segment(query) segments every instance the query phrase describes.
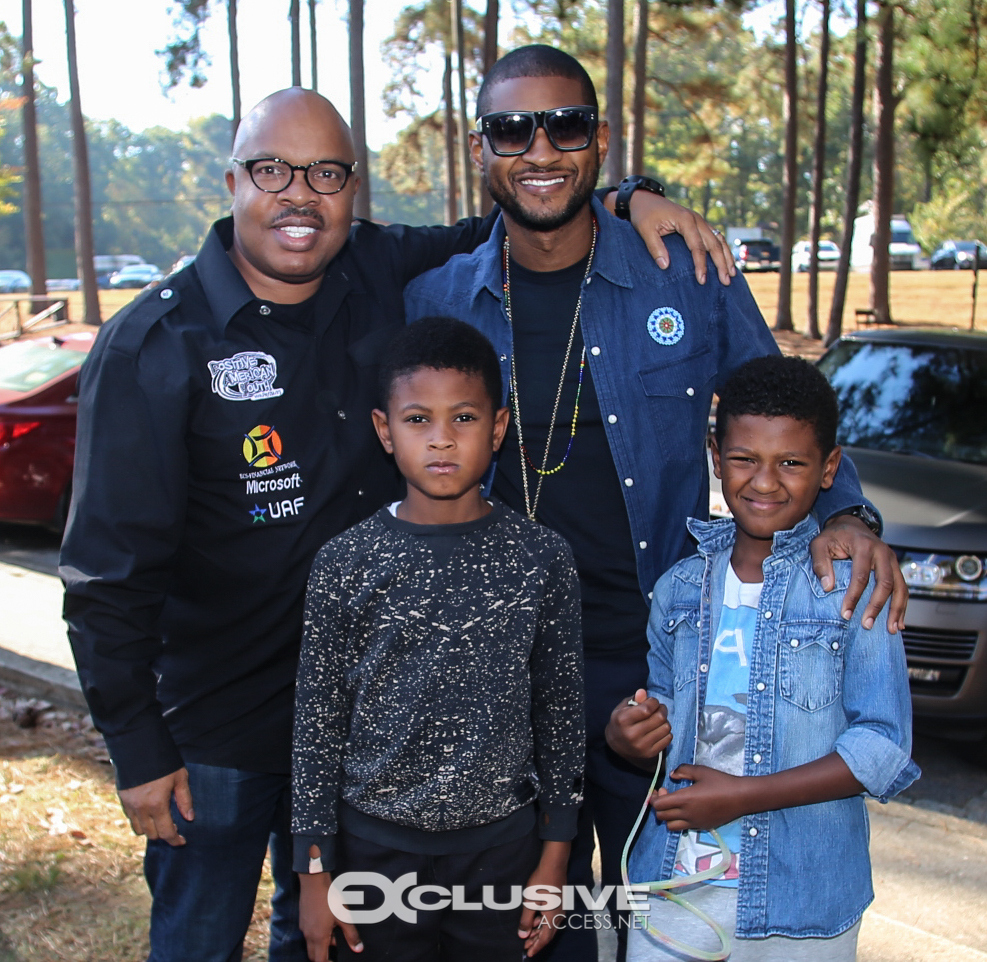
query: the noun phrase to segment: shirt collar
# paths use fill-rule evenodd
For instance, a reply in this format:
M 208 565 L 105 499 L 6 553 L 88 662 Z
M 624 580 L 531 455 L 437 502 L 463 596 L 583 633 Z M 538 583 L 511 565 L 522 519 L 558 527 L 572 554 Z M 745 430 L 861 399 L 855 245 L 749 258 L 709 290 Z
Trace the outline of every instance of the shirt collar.
M 232 319 L 249 304 L 262 302 L 254 294 L 228 254 L 233 242 L 233 217 L 229 216 L 214 222 L 196 259 L 196 270 L 210 309 L 210 321 L 217 327 L 217 331 L 221 336 Z M 338 254 L 328 267 L 315 297 L 319 298 L 323 315 L 331 316 L 337 304 L 352 286 L 349 276 L 343 271 Z
M 632 286 L 629 264 L 632 252 L 628 245 L 641 242 L 634 228 L 612 215 L 594 195 L 591 200 L 591 205 L 598 224 L 597 246 L 594 255 L 591 273 L 596 274 L 616 285 L 628 288 Z M 501 301 L 503 297 L 503 264 L 502 253 L 506 230 L 502 213 L 495 223 L 490 237 L 476 252 L 479 269 L 475 272 L 471 290 L 471 300 L 475 300 L 484 288 Z
M 705 555 L 726 549 L 734 544 L 737 529 L 732 519 L 715 519 L 707 522 L 691 517 L 687 523 L 688 529 L 698 543 L 698 551 Z M 812 539 L 819 533 L 819 525 L 814 515 L 810 514 L 791 529 L 775 532 L 772 545 L 772 555 L 774 559 L 791 558 L 804 553 Z

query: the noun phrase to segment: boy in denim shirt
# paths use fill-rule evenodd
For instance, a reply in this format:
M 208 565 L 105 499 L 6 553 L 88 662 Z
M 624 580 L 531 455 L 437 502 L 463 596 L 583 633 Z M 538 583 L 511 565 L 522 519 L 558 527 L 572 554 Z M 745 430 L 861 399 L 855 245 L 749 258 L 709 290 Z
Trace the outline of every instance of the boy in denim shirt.
M 818 491 L 831 485 L 842 454 L 836 443 L 837 401 L 823 374 L 802 359 L 770 355 L 747 362 L 726 384 L 718 405 L 713 465 L 734 520 L 688 523 L 700 551 L 672 567 L 656 584 L 649 625 L 649 691 L 641 690 L 614 711 L 607 733 L 611 746 L 627 759 L 654 771 L 658 753 L 671 742 L 664 784 L 650 799 L 655 818 L 648 818 L 630 859 L 631 883 L 691 876 L 726 862 L 709 829 L 717 829 L 731 855 L 721 874 L 674 890 L 733 936 L 732 962 L 848 961 L 855 958 L 860 917 L 872 899 L 864 793 L 884 800 L 908 786 L 920 773 L 910 758 L 911 714 L 904 653 L 899 637 L 887 634 L 884 618 L 863 631 L 858 613 L 848 622 L 840 614 L 843 590 L 825 594 L 812 570 L 807 546 L 819 527 L 810 512 Z M 648 933 L 642 927 L 630 933 L 628 962 L 692 958 L 689 947 L 718 958 L 719 939 L 708 923 L 659 895 L 649 899 Z M 838 587 L 847 588 L 850 564 L 837 561 Z

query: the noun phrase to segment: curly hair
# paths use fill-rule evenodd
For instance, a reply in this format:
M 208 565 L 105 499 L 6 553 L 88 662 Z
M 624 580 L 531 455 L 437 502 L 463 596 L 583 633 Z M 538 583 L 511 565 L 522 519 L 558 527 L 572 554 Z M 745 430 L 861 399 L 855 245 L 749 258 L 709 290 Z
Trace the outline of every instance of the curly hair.
M 486 73 L 477 97 L 476 114 L 478 119 L 490 111 L 491 89 L 501 82 L 510 79 L 533 77 L 557 77 L 576 81 L 582 85 L 582 103 L 586 106 L 598 107 L 598 101 L 594 85 L 585 68 L 572 56 L 552 46 L 536 44 L 519 47 L 504 55 Z
M 769 417 L 788 417 L 811 426 L 823 456 L 827 456 L 835 447 L 839 410 L 835 392 L 823 374 L 810 362 L 800 357 L 769 355 L 752 359 L 744 364 L 729 378 L 720 394 L 717 407 L 715 433 L 717 444 L 721 446 L 728 418 L 749 415 Z
M 423 318 L 405 327 L 391 342 L 382 361 L 378 380 L 380 402 L 385 410 L 390 400 L 395 380 L 422 369 L 455 370 L 481 378 L 495 410 L 501 407 L 503 384 L 499 362 L 492 344 L 480 331 L 465 322 L 449 317 L 434 316 Z

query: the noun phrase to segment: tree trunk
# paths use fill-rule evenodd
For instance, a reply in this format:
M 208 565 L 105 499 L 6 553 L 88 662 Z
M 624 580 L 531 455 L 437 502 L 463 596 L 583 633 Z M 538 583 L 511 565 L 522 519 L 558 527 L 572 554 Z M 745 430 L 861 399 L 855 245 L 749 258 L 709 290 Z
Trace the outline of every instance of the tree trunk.
M 228 29 L 230 56 L 230 67 L 232 94 L 232 129 L 231 144 L 234 139 L 240 123 L 242 110 L 240 86 L 237 22 L 237 0 L 228 0 Z
M 461 190 L 464 200 L 464 213 L 471 218 L 475 213 L 475 208 L 472 185 L 472 166 L 470 162 L 466 103 L 465 60 L 465 47 L 462 0 L 454 0 L 451 5 L 452 19 L 452 35 L 457 56 L 458 92 L 458 103 L 457 120 L 462 180 Z
M 354 205 L 354 216 L 369 219 L 371 215 L 371 191 L 369 161 L 366 136 L 364 70 L 364 0 L 349 0 L 349 41 L 351 110 L 351 129 L 355 147 L 357 170 L 361 182 L 356 194 Z
M 645 113 L 645 98 L 647 78 L 648 6 L 648 0 L 638 0 L 635 9 L 635 18 L 634 79 L 631 124 L 629 133 L 630 145 L 628 161 L 628 173 L 644 174 Z
M 444 108 L 444 129 L 446 164 L 446 224 L 454 224 L 458 218 L 455 128 L 455 111 L 452 90 L 452 60 L 451 53 L 447 51 L 444 60 L 443 92 Z
M 498 58 L 498 48 L 499 0 L 487 0 L 487 4 L 484 22 L 484 59 L 483 66 L 484 76 L 489 71 Z M 493 201 L 481 178 L 480 191 L 480 213 L 485 216 L 493 209 Z
M 786 0 L 785 101 L 785 131 L 784 200 L 780 256 L 779 289 L 775 330 L 794 330 L 791 308 L 791 259 L 794 236 L 798 178 L 797 103 L 797 48 L 795 12 L 795 0 Z
M 291 30 L 291 64 L 292 86 L 301 86 L 300 39 L 300 0 L 290 0 L 289 15 Z
M 32 294 L 43 297 L 46 293 L 46 267 L 42 212 L 42 201 L 38 147 L 33 66 L 34 62 L 32 0 L 23 0 L 22 7 L 23 32 L 22 37 L 22 94 L 23 98 L 22 117 L 24 144 L 24 221 L 27 269 L 32 281 Z M 34 304 L 40 310 L 44 309 L 41 304 Z
M 606 117 L 610 130 L 609 151 L 604 174 L 607 184 L 616 185 L 623 177 L 624 152 L 623 123 L 623 71 L 625 54 L 624 39 L 624 0 L 609 0 L 607 7 L 607 25 L 608 29 L 606 55 L 607 76 L 606 81 Z
M 814 144 L 813 171 L 813 190 L 811 215 L 807 334 L 814 339 L 821 339 L 818 315 L 818 250 L 821 231 L 821 222 L 825 168 L 826 126 L 826 110 L 828 75 L 830 0 L 822 0 L 822 11 L 820 45 L 820 63 L 816 107 L 817 111 Z
M 874 212 L 875 220 L 873 260 L 871 270 L 871 308 L 874 312 L 874 321 L 879 324 L 890 324 L 889 291 L 889 258 L 890 226 L 894 200 L 894 114 L 897 104 L 893 83 L 894 7 L 889 3 L 881 3 L 878 13 L 878 43 L 875 88 L 876 131 L 874 169 Z
M 308 0 L 309 18 L 310 49 L 311 71 L 311 90 L 318 91 L 317 50 L 316 0 Z
M 867 24 L 866 9 L 866 0 L 856 0 L 856 20 L 854 74 L 851 111 L 850 140 L 847 167 L 847 184 L 845 198 L 844 225 L 840 257 L 825 342 L 828 346 L 838 339 L 842 330 L 842 322 L 849 272 L 851 250 L 859 200 L 863 142 L 863 120 L 866 77 Z
M 64 0 L 72 130 L 73 134 L 73 169 L 75 208 L 75 239 L 77 270 L 83 292 L 84 324 L 100 325 L 101 321 L 94 262 L 95 250 L 94 245 L 89 164 L 83 116 L 80 99 L 73 0 Z

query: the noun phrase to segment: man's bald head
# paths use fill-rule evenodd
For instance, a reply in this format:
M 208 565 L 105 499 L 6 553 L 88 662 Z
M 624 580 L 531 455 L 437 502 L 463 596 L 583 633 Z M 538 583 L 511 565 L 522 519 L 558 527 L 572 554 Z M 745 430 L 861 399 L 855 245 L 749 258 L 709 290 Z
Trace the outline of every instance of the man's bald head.
M 291 87 L 274 92 L 262 100 L 243 117 L 235 135 L 233 153 L 234 157 L 263 156 L 267 148 L 261 145 L 273 143 L 282 128 L 307 125 L 324 131 L 343 148 L 345 155 L 321 158 L 353 162 L 355 155 L 350 129 L 332 103 L 317 92 L 298 87 Z M 280 156 L 269 152 L 266 156 Z

